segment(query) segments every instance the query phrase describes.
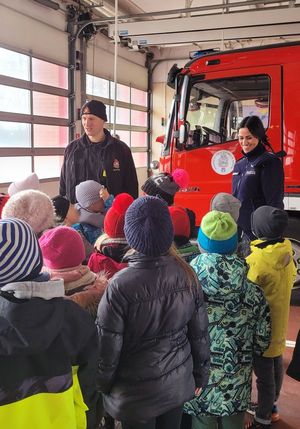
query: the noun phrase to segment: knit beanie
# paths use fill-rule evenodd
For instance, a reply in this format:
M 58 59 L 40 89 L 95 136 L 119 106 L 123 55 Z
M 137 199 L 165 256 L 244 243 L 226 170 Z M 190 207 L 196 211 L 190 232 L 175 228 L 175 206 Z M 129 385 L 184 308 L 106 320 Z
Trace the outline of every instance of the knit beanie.
M 58 226 L 47 231 L 40 237 L 39 242 L 42 251 L 45 267 L 52 269 L 62 269 L 73 268 L 81 265 L 85 258 L 85 251 L 83 241 L 79 233 L 70 227 L 62 226 Z
M 254 211 L 251 218 L 252 231 L 254 235 L 258 238 L 265 239 L 271 239 L 282 238 L 284 231 L 288 224 L 288 215 L 284 210 L 276 208 L 269 206 L 261 206 Z
M 114 200 L 111 207 L 107 212 L 104 218 L 104 231 L 109 237 L 114 238 L 125 238 L 124 229 L 125 215 L 128 208 L 134 200 L 132 196 L 126 193 L 122 193 L 117 195 Z
M 17 193 L 10 198 L 3 209 L 2 218 L 15 218 L 23 220 L 30 225 L 36 234 L 38 234 L 54 225 L 55 217 L 55 211 L 51 200 L 49 196 L 42 192 L 37 190 L 25 190 Z
M 239 216 L 239 212 L 241 205 L 241 203 L 237 198 L 230 194 L 221 192 L 221 193 L 216 194 L 211 200 L 211 210 L 215 210 L 230 214 L 234 220 L 236 223 L 237 221 Z
M 58 221 L 60 222 L 64 222 L 70 207 L 70 203 L 68 199 L 63 196 L 62 196 L 59 195 L 53 198 L 52 199 L 52 200 L 55 211 L 56 216 Z
M 29 176 L 24 179 L 20 181 L 12 182 L 8 188 L 8 194 L 11 196 L 20 191 L 27 190 L 39 190 L 39 181 L 38 177 L 36 173 L 31 173 Z
M 81 207 L 86 209 L 91 205 L 96 202 L 100 200 L 100 195 L 99 193 L 101 189 L 101 184 L 93 180 L 88 180 L 83 182 L 82 182 L 76 186 L 75 191 L 77 201 Z
M 82 106 L 80 114 L 81 117 L 84 114 L 92 114 L 102 119 L 107 123 L 106 107 L 101 101 L 95 100 L 90 100 L 92 101 L 88 101 Z
M 42 268 L 43 264 L 42 256 L 35 233 L 27 223 L 21 220 L 8 218 L 6 219 L 0 220 L 0 287 L 12 282 L 32 280 L 38 276 Z
M 157 175 L 150 176 L 142 186 L 141 188 L 147 195 L 152 196 L 156 196 L 166 201 L 168 205 L 172 205 L 174 202 L 174 196 L 179 190 L 187 187 L 189 182 L 189 177 L 187 172 L 183 169 L 175 169 L 173 174 L 165 173 L 161 173 Z
M 170 214 L 174 230 L 174 236 L 179 236 L 184 237 L 188 240 L 190 236 L 190 232 L 191 228 L 190 221 L 188 214 L 185 208 L 177 206 L 170 206 L 169 209 Z
M 137 199 L 131 204 L 126 213 L 124 230 L 126 239 L 130 247 L 143 254 L 152 257 L 159 256 L 167 252 L 171 246 L 174 235 L 173 226 L 166 202 L 163 201 L 159 198 L 149 196 L 145 196 Z
M 200 248 L 210 253 L 228 254 L 233 253 L 236 249 L 238 240 L 237 229 L 237 224 L 229 213 L 225 213 L 214 210 L 207 213 L 202 219 L 198 235 L 198 241 Z

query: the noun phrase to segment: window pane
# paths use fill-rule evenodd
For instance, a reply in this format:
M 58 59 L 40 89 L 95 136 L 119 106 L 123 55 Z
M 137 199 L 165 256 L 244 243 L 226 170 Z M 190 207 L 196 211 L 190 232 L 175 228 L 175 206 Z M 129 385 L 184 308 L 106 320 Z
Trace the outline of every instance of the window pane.
M 30 94 L 29 90 L 21 89 L 8 86 L 4 85 L 0 85 L 0 111 L 25 114 L 30 114 Z
M 67 68 L 51 63 L 34 58 L 32 60 L 32 78 L 33 82 L 39 83 L 43 84 L 57 87 L 65 89 L 68 89 L 68 72 Z
M 147 92 L 133 88 L 131 88 L 131 103 L 133 104 L 140 105 L 146 107 L 147 107 Z
M 136 169 L 137 168 L 142 167 L 146 167 L 147 165 L 147 153 L 145 152 L 135 152 L 137 153 L 132 153 Z
M 125 103 L 130 103 L 130 87 L 125 85 L 117 84 L 117 100 L 120 101 L 127 102 Z
M 131 125 L 138 126 L 147 126 L 147 112 L 144 112 L 135 110 L 131 110 Z
M 33 92 L 33 114 L 35 115 L 53 117 L 64 118 L 68 119 L 68 98 L 64 97 L 53 95 L 37 92 Z
M 34 125 L 33 131 L 34 135 L 34 147 L 66 147 L 68 140 L 68 127 L 51 126 L 45 125 Z
M 26 80 L 28 81 L 30 78 L 30 57 L 19 53 L 2 48 L 0 48 L 0 74 L 11 77 Z
M 116 133 L 120 138 L 120 140 L 127 144 L 129 147 L 130 143 L 130 131 L 121 130 L 117 130 Z M 111 132 L 112 134 L 112 129 Z
M 40 179 L 51 178 L 60 176 L 61 168 L 61 167 L 63 163 L 63 156 L 36 156 L 34 159 L 35 167 L 35 171 L 39 178 Z
M 129 109 L 121 108 L 117 107 L 116 123 L 119 124 L 130 125 L 130 111 Z M 112 124 L 114 121 L 114 107 L 112 106 L 110 106 L 110 118 L 109 120 Z
M 105 79 L 100 78 L 87 74 L 86 77 L 86 90 L 87 94 L 107 98 L 109 98 L 109 81 Z
M 187 143 L 189 149 L 195 149 L 201 146 L 217 144 L 235 139 L 237 139 L 238 130 L 238 126 L 243 117 L 251 115 L 256 115 L 260 117 L 267 128 L 269 115 L 270 81 L 269 77 L 265 75 L 255 75 L 253 76 L 245 76 L 215 80 L 194 82 L 189 95 L 188 110 L 186 113 L 186 119 L 190 126 L 189 137 Z M 186 101 L 181 99 L 181 104 L 185 107 Z
M 23 123 L 13 122 L 0 121 L 0 147 L 31 147 L 31 128 L 30 124 Z
M 147 147 L 147 132 L 131 132 L 131 146 L 134 147 Z
M 17 181 L 22 180 L 26 177 L 31 173 L 31 157 L 30 156 L 26 157 L 0 157 L 1 166 L 0 173 L 0 183 Z

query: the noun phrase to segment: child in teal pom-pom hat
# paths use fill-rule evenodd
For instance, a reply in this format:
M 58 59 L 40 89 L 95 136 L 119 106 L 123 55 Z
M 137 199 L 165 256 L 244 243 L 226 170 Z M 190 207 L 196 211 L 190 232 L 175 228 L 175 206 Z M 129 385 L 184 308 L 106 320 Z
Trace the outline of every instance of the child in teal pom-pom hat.
M 201 394 L 185 404 L 184 411 L 192 417 L 192 429 L 202 429 L 210 427 L 228 429 L 238 429 L 243 428 L 244 415 L 251 398 L 251 378 L 253 354 L 261 355 L 268 348 L 270 333 L 270 322 L 269 309 L 261 289 L 255 284 L 247 279 L 247 268 L 244 260 L 237 256 L 236 251 L 238 240 L 237 225 L 230 214 L 214 210 L 205 215 L 202 220 L 198 236 L 198 245 L 203 253 L 196 257 L 191 263 L 201 283 L 205 297 L 209 321 L 209 330 L 211 345 L 211 364 L 208 385 L 202 389 Z

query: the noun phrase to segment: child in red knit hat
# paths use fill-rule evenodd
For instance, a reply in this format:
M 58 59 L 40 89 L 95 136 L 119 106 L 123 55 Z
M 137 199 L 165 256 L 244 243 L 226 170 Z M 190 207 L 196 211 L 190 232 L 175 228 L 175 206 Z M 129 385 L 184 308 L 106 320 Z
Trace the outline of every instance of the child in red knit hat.
M 65 294 L 72 300 L 88 311 L 94 319 L 96 316 L 99 302 L 104 292 L 107 282 L 105 275 L 98 276 L 94 273 L 86 266 L 81 264 L 85 258 L 85 251 L 82 239 L 78 232 L 72 228 L 64 226 L 59 226 L 45 232 L 41 237 L 39 241 L 43 256 L 44 268 L 50 275 L 51 280 L 59 278 L 64 280 Z
M 178 254 L 189 264 L 200 252 L 198 246 L 191 243 L 190 238 L 192 237 L 195 226 L 195 215 L 193 211 L 179 206 L 170 206 L 169 209 L 170 214 L 174 230 L 174 244 L 176 248 Z
M 127 263 L 121 262 L 125 254 L 129 249 L 124 233 L 124 220 L 126 211 L 133 201 L 133 197 L 125 192 L 116 196 L 111 207 L 106 214 L 104 220 L 104 233 L 96 240 L 95 247 L 96 252 L 91 255 L 87 266 L 94 272 L 97 273 L 104 271 L 108 278 L 112 277 L 116 272 L 126 267 Z

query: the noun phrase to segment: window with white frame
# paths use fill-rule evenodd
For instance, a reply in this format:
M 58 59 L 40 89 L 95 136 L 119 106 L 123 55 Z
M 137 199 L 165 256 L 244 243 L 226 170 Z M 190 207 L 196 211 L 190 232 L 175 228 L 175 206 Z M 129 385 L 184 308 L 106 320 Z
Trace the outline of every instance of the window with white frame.
M 63 159 L 64 149 L 68 142 L 69 121 L 68 102 L 68 71 L 67 67 L 50 62 L 4 48 L 0 47 L 0 184 L 22 179 L 34 171 L 42 179 L 59 177 Z
M 136 167 L 147 167 L 147 112 L 148 96 L 147 92 L 136 88 L 118 83 L 117 89 L 116 124 L 116 129 L 115 133 L 131 148 Z M 86 91 L 88 98 L 93 98 L 98 99 L 104 103 L 107 107 L 108 124 L 108 128 L 112 130 L 114 118 L 114 106 L 113 106 L 115 90 L 115 85 L 113 81 L 87 74 L 86 77 Z

